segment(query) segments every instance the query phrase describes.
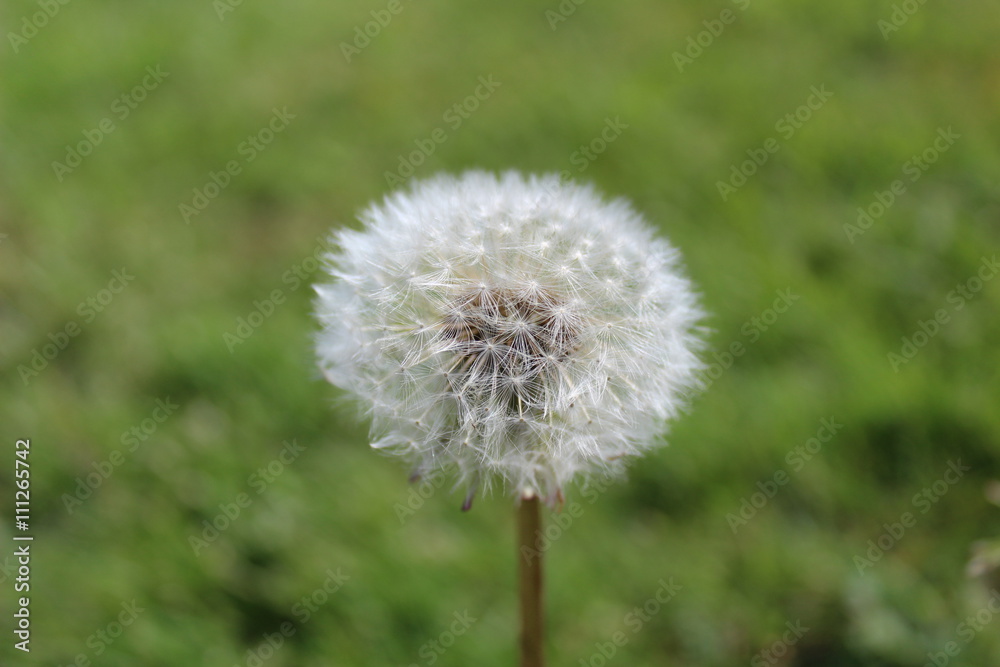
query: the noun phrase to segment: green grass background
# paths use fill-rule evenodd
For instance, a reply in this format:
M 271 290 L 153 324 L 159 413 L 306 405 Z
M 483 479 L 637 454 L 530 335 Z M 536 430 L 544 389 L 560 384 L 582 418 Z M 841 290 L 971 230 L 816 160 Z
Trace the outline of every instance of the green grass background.
M 461 495 L 444 484 L 401 522 L 397 508 L 411 497 L 405 467 L 368 450 L 365 426 L 317 374 L 311 350 L 311 290 L 282 279 L 314 253 L 323 236 L 388 189 L 385 173 L 439 126 L 447 136 L 414 176 L 471 168 L 561 171 L 633 201 L 680 249 L 711 313 L 709 363 L 738 340 L 746 349 L 671 429 L 670 446 L 633 465 L 628 479 L 597 495 L 569 489 L 580 510 L 547 550 L 547 646 L 552 665 L 604 664 L 598 646 L 621 630 L 629 640 L 606 664 L 687 665 L 919 666 L 954 640 L 962 652 L 948 664 L 991 665 L 1000 653 L 1000 617 L 966 641 L 960 622 L 983 608 L 999 577 L 966 573 L 974 542 L 1000 535 L 1000 510 L 987 499 L 999 458 L 1000 281 L 989 281 L 958 311 L 946 298 L 996 252 L 1000 235 L 1000 21 L 993 2 L 927 3 L 886 39 L 877 24 L 893 12 L 892 2 L 753 1 L 743 10 L 730 2 L 584 2 L 552 29 L 547 15 L 559 2 L 409 2 L 348 64 L 341 48 L 386 2 L 243 2 L 220 17 L 212 2 L 75 2 L 66 3 L 26 44 L 3 43 L 0 155 L 0 335 L 3 509 L 12 514 L 14 439 L 32 438 L 32 653 L 12 649 L 13 573 L 2 572 L 3 664 L 188 665 L 249 665 L 247 653 L 287 621 L 296 630 L 263 665 L 515 665 L 517 616 L 512 502 L 502 495 L 478 500 L 471 514 L 460 514 Z M 178 208 L 239 153 L 238 146 L 285 106 L 296 118 L 199 214 L 186 223 Z M 948 126 L 961 137 L 862 235 L 850 242 L 843 228 Z M 733 512 L 831 417 L 844 426 L 744 527 L 732 531 L 726 517 Z M 725 202 L 716 184 L 770 136 L 780 149 Z M 51 166 L 106 116 L 116 128 L 61 182 Z M 253 501 L 221 536 L 196 555 L 188 539 L 243 492 Z M 879 561 L 860 574 L 854 559 L 908 510 L 917 521 Z M 886 357 L 943 307 L 950 320 L 895 373 Z M 69 513 L 63 497 L 117 449 L 124 460 L 90 497 Z M 44 370 L 24 382 L 19 370 L 70 321 L 82 329 Z M 673 57 L 727 7 L 736 17 L 681 73 Z M 285 301 L 232 352 L 223 338 L 275 289 Z M 490 74 L 502 85 L 454 131 L 442 116 Z M 912 500 L 958 459 L 972 469 L 923 515 Z M 121 121 L 111 106 L 157 64 L 170 75 Z M 774 127 L 822 84 L 834 95 L 787 140 Z M 119 440 L 168 397 L 180 407 L 132 453 Z M 77 309 L 123 268 L 136 278 L 88 324 Z M 258 495 L 249 477 L 278 456 L 286 439 L 306 449 Z M 636 633 L 626 619 L 670 578 L 683 588 Z M 786 288 L 800 298 L 753 342 L 743 329 Z M 293 609 L 339 568 L 350 579 L 305 621 Z M 609 117 L 629 126 L 581 171 L 572 154 L 599 135 Z M 478 620 L 442 654 L 419 652 L 465 610 Z M 93 638 L 132 600 L 145 610 L 109 645 Z M 19 0 L 2 6 L 3 33 L 18 32 L 40 5 Z M 760 654 L 797 620 L 810 630 L 772 663 Z M 5 515 L 0 535 L 8 559 L 13 528 Z

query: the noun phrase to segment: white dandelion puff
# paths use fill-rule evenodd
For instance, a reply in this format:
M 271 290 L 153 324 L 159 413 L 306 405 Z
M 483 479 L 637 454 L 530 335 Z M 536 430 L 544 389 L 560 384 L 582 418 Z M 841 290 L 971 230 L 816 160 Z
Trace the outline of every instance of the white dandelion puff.
M 560 182 L 559 177 L 470 172 L 458 177 L 439 176 L 390 195 L 361 214 L 362 231 L 343 230 L 334 234 L 336 250 L 327 257 L 331 283 L 317 286 L 318 357 L 326 378 L 360 400 L 371 413 L 373 447 L 398 453 L 411 460 L 416 474 L 452 469 L 472 493 L 500 481 L 515 494 L 542 496 L 552 504 L 562 497 L 562 488 L 577 475 L 615 473 L 626 459 L 661 443 L 667 421 L 676 416 L 698 383 L 701 311 L 690 283 L 679 267 L 679 253 L 622 200 L 604 201 L 589 187 Z

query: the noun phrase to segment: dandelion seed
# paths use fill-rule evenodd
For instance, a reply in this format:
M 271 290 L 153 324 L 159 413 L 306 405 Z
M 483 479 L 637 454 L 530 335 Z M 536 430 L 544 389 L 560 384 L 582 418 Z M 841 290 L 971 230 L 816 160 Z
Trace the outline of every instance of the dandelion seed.
M 690 284 L 678 267 L 678 253 L 622 201 L 604 202 L 591 188 L 562 183 L 557 176 L 529 177 L 471 172 L 456 178 L 441 176 L 392 195 L 362 213 L 363 230 L 335 233 L 336 250 L 327 257 L 332 283 L 318 286 L 317 310 L 322 326 L 316 347 L 324 376 L 366 405 L 372 418 L 372 447 L 404 456 L 413 464 L 411 479 L 451 469 L 467 490 L 461 510 L 469 510 L 479 489 L 500 482 L 519 497 L 521 632 L 522 666 L 542 665 L 541 554 L 534 548 L 541 534 L 539 495 L 556 509 L 564 504 L 563 487 L 576 476 L 620 471 L 626 460 L 650 450 L 697 384 L 700 312 Z
M 607 474 L 622 469 L 622 461 L 650 450 L 697 384 L 700 310 L 690 284 L 678 266 L 678 253 L 622 201 L 605 202 L 589 187 L 562 183 L 557 176 L 531 177 L 470 172 L 458 177 L 439 176 L 389 196 L 361 214 L 362 231 L 343 230 L 334 234 L 337 249 L 327 257 L 332 283 L 317 286 L 317 312 L 322 325 L 317 344 L 320 366 L 328 380 L 369 404 L 374 447 L 403 455 L 421 472 L 449 468 L 469 491 L 464 507 L 468 507 L 476 490 L 500 483 L 515 494 L 532 488 L 551 504 L 561 503 L 563 487 L 578 474 Z

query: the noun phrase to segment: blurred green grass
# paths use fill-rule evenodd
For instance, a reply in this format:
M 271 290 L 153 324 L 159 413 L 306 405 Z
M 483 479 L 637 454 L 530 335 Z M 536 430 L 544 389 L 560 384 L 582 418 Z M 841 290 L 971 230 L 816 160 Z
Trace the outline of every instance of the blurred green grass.
M 481 498 L 469 515 L 444 485 L 401 521 L 398 507 L 413 498 L 406 470 L 368 450 L 365 428 L 313 368 L 309 287 L 286 278 L 306 269 L 323 236 L 385 190 L 389 173 L 489 74 L 502 85 L 414 170 L 416 177 L 471 168 L 562 171 L 632 200 L 681 250 L 711 314 L 711 363 L 736 341 L 746 349 L 671 430 L 671 446 L 633 466 L 627 483 L 568 493 L 582 511 L 548 549 L 548 643 L 552 664 L 600 664 L 597 646 L 622 629 L 630 639 L 608 663 L 643 665 L 747 664 L 797 620 L 811 629 L 773 665 L 910 666 L 957 640 L 960 664 L 990 664 L 1000 649 L 994 625 L 964 643 L 957 626 L 983 606 L 998 577 L 965 575 L 972 543 L 1000 534 L 1000 512 L 983 496 L 1000 456 L 998 286 L 990 281 L 958 311 L 946 298 L 995 253 L 1000 237 L 1000 65 L 993 3 L 926 4 L 885 40 L 876 23 L 891 16 L 893 3 L 753 2 L 680 73 L 673 58 L 731 3 L 584 3 L 552 30 L 545 14 L 560 4 L 523 2 L 409 3 L 348 64 L 341 47 L 387 3 L 242 3 L 220 17 L 212 2 L 70 2 L 17 51 L 7 36 L 0 115 L 0 328 L 4 438 L 32 438 L 33 652 L 23 657 L 5 639 L 0 656 L 17 664 L 70 664 L 80 655 L 98 665 L 247 664 L 247 652 L 289 621 L 296 630 L 265 665 L 423 665 L 514 664 L 516 613 L 511 504 L 505 497 Z M 726 202 L 716 186 L 821 84 L 835 94 Z M 726 520 L 831 416 L 844 428 L 735 534 Z M 948 126 L 961 136 L 863 235 L 850 242 L 844 229 Z M 188 224 L 179 212 L 271 117 L 284 107 L 296 117 Z M 897 374 L 886 359 L 941 307 L 951 318 Z M 908 510 L 917 522 L 875 565 L 859 573 L 854 559 Z M 116 127 L 60 182 L 52 165 L 107 116 Z M 196 555 L 189 540 L 243 492 L 252 501 L 220 536 Z M 973 469 L 923 515 L 912 501 L 958 458 Z M 44 370 L 24 383 L 20 369 L 72 320 L 82 329 Z M 80 506 L 67 511 L 64 497 L 118 449 L 125 460 Z M 684 588 L 634 635 L 625 619 L 672 577 Z M 247 340 L 230 349 L 224 338 L 276 289 L 285 299 Z M 125 117 L 115 116 L 112 104 L 158 65 L 170 75 Z M 180 406 L 132 453 L 120 439 L 168 397 Z M 123 268 L 136 278 L 88 323 L 78 308 Z M 752 343 L 744 328 L 787 288 L 800 298 Z M 258 494 L 249 480 L 292 440 L 306 449 Z M 597 137 L 610 117 L 629 126 L 581 171 L 573 154 Z M 478 620 L 446 652 L 420 653 L 465 609 Z M 296 606 L 339 570 L 350 578 L 304 621 Z M 132 599 L 145 610 L 109 645 L 97 637 Z M 1 10 L 7 31 L 18 32 L 40 5 L 18 0 Z M 5 495 L 13 487 L 12 465 L 0 467 Z

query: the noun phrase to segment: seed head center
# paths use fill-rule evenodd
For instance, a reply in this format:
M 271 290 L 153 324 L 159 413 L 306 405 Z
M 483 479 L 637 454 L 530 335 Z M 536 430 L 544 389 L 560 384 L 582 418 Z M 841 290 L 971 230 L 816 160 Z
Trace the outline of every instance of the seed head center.
M 569 358 L 578 344 L 578 323 L 572 317 L 572 310 L 559 297 L 537 286 L 528 290 L 484 286 L 458 295 L 447 306 L 438 324 L 438 340 L 444 350 L 453 355 L 449 367 L 456 369 L 463 395 L 476 401 L 499 405 L 519 416 L 536 408 L 544 408 L 541 404 L 551 388 L 545 385 L 556 376 L 556 366 Z

